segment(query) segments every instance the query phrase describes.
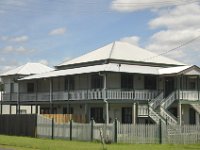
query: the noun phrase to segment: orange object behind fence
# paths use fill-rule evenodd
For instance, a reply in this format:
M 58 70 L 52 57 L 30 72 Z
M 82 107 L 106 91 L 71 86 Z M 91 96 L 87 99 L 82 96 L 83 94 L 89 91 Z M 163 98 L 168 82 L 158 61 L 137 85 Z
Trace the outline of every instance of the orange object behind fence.
M 41 114 L 45 117 L 53 119 L 51 118 L 54 118 L 55 123 L 56 123 L 60 124 L 69 122 L 71 119 L 75 122 L 80 123 L 86 123 L 86 120 L 84 115 L 80 115 L 66 114 Z

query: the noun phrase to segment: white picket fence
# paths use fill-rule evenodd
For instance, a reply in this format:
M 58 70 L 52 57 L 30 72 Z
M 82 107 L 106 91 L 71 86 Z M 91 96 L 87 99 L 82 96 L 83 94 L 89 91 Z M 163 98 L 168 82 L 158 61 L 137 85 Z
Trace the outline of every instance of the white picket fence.
M 200 143 L 200 125 L 182 125 L 184 126 L 174 125 L 172 126 L 163 124 L 159 125 L 155 124 L 139 124 L 135 125 L 131 124 L 122 124 L 118 122 L 110 124 L 99 124 L 93 123 L 93 125 L 90 123 L 78 123 L 72 122 L 70 130 L 70 123 L 59 124 L 55 123 L 52 124 L 52 120 L 42 116 L 38 116 L 37 121 L 37 137 L 47 138 L 68 139 L 74 140 L 83 141 L 90 141 L 92 140 L 97 141 L 101 140 L 100 134 L 100 130 L 102 130 L 105 141 L 115 142 L 122 143 L 135 143 L 156 144 L 160 143 L 165 144 L 195 144 Z

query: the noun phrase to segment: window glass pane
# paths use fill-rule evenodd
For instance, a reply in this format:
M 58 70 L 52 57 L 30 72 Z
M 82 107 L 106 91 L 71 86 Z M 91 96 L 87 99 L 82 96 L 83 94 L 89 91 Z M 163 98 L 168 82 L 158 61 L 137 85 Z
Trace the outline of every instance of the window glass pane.
M 121 74 L 121 88 L 124 89 L 133 89 L 133 75 L 132 74 L 128 74 L 125 73 Z
M 34 91 L 34 83 L 27 83 L 27 92 L 29 93 L 33 93 Z
M 157 82 L 156 80 L 156 76 L 145 76 L 145 78 L 144 85 L 145 89 L 152 90 L 156 90 L 156 86 Z
M 75 81 L 74 76 L 69 76 L 65 78 L 65 88 L 66 92 L 68 90 L 74 90 L 75 88 Z
M 96 74 L 94 75 L 92 75 L 91 78 L 91 88 L 94 89 L 102 89 L 103 87 L 103 77 Z

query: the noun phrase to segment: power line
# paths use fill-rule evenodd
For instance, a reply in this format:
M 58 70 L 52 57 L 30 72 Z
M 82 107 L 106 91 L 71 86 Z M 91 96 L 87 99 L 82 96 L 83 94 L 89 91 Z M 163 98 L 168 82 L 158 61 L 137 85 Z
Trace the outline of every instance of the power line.
M 140 61 L 147 61 L 153 59 L 154 59 L 163 55 L 170 53 L 170 52 L 178 50 L 178 49 L 187 45 L 194 42 L 195 41 L 199 39 L 200 39 L 200 35 L 198 35 L 198 36 L 184 43 L 183 43 L 180 45 L 167 51 L 166 51 L 155 56 L 149 57 L 142 60 Z

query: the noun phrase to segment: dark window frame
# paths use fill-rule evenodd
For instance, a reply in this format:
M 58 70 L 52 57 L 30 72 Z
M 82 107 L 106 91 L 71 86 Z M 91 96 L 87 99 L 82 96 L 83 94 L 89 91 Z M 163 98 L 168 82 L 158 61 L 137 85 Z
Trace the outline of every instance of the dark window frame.
M 75 77 L 73 76 L 67 76 L 65 79 L 65 91 L 75 90 Z
M 103 77 L 97 74 L 92 74 L 91 77 L 91 89 L 102 89 L 103 87 Z
M 33 82 L 29 82 L 28 84 L 27 82 L 27 93 L 34 93 L 35 91 L 35 84 Z
M 92 120 L 93 118 L 95 122 L 98 123 L 104 123 L 105 122 L 103 116 L 103 107 L 91 107 L 90 110 L 90 116 Z
M 157 77 L 152 75 L 147 75 L 149 76 L 145 76 L 144 79 L 144 89 L 149 90 L 156 90 L 157 88 Z
M 134 80 L 133 74 L 123 73 L 121 75 L 121 89 L 129 90 L 134 88 L 134 82 L 133 84 Z

